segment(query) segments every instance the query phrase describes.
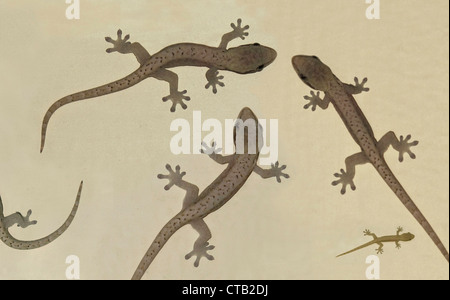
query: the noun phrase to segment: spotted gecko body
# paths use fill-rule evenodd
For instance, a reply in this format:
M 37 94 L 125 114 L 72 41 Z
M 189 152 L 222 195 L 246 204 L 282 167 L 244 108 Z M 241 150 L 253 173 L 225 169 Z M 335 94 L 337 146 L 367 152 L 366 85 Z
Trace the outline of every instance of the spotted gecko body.
M 17 212 L 9 216 L 4 217 L 3 210 L 3 205 L 0 197 L 0 238 L 3 243 L 12 248 L 20 250 L 30 250 L 44 246 L 50 243 L 59 237 L 67 230 L 74 218 L 78 208 L 82 190 L 83 182 L 81 182 L 78 191 L 74 205 L 67 219 L 57 230 L 43 238 L 31 241 L 24 241 L 14 238 L 9 232 L 8 228 L 17 223 L 17 226 L 23 228 L 38 223 L 35 221 L 29 221 L 29 217 L 31 213 L 30 209 L 25 217 Z
M 166 191 L 175 185 L 187 191 L 182 210 L 165 225 L 158 234 L 142 259 L 132 278 L 136 280 L 141 278 L 156 256 L 171 236 L 183 226 L 189 224 L 201 234 L 194 244 L 193 251 L 186 255 L 186 260 L 196 254 L 197 258 L 193 266 L 198 266 L 201 257 L 205 257 L 210 260 L 214 258 L 206 252 L 215 248 L 207 242 L 211 237 L 211 233 L 203 218 L 220 208 L 233 197 L 244 184 L 250 175 L 255 172 L 264 178 L 276 177 L 278 182 L 281 182 L 280 176 L 288 178 L 287 174 L 281 173 L 287 166 L 272 165 L 272 169 L 263 169 L 256 164 L 259 156 L 260 144 L 256 140 L 262 141 L 261 136 L 262 130 L 257 123 L 257 118 L 249 108 L 244 108 L 240 113 L 238 119 L 247 124 L 246 120 L 254 120 L 255 127 L 249 126 L 244 134 L 244 127 L 238 136 L 236 133 L 239 126 L 235 126 L 235 137 L 244 135 L 244 151 L 238 151 L 234 154 L 229 156 L 223 156 L 216 154 L 215 144 L 212 149 L 204 145 L 212 159 L 221 164 L 228 164 L 227 168 L 199 195 L 199 188 L 181 179 L 186 173 L 181 171 L 178 165 L 175 171 L 167 164 L 168 175 L 158 174 L 159 179 L 169 179 L 169 184 L 165 186 Z
M 331 102 L 355 141 L 360 147 L 362 151 L 351 156 L 345 160 L 346 170 L 341 169 L 341 174 L 333 174 L 339 179 L 331 183 L 335 185 L 342 184 L 341 194 L 345 194 L 347 184 L 355 191 L 353 180 L 355 173 L 355 167 L 360 164 L 371 163 L 383 179 L 427 233 L 444 256 L 449 262 L 449 253 L 430 224 L 413 201 L 390 169 L 384 158 L 384 154 L 390 146 L 399 152 L 399 159 L 401 163 L 406 152 L 413 160 L 415 156 L 409 148 L 418 144 L 417 140 L 409 143 L 411 136 L 409 135 L 404 139 L 400 135 L 400 140 L 396 137 L 395 133 L 391 131 L 385 134 L 378 142 L 375 138 L 372 128 L 352 95 L 370 90 L 363 85 L 367 82 L 366 78 L 360 83 L 355 77 L 355 85 L 344 84 L 333 74 L 330 68 L 323 63 L 315 56 L 298 55 L 292 58 L 293 67 L 300 78 L 305 84 L 314 89 L 325 93 L 325 97 L 321 99 L 318 93 L 311 92 L 311 96 L 304 96 L 310 102 L 304 106 L 305 110 L 311 106 L 313 111 L 318 106 L 325 110 Z
M 223 76 L 218 76 L 218 70 L 226 70 L 241 74 L 248 74 L 260 71 L 273 62 L 276 57 L 276 51 L 268 47 L 255 43 L 227 49 L 228 42 L 236 38 L 244 39 L 248 34 L 247 30 L 249 26 L 242 27 L 240 18 L 236 24 L 231 24 L 233 30 L 223 36 L 219 47 L 211 47 L 199 44 L 189 43 L 174 44 L 151 56 L 138 42 L 132 43 L 128 42 L 129 34 L 122 40 L 122 31 L 118 30 L 118 40 L 113 40 L 108 36 L 106 40 L 114 45 L 113 49 L 109 47 L 106 52 L 133 53 L 140 64 L 139 68 L 128 76 L 113 82 L 98 87 L 68 95 L 55 102 L 47 111 L 43 119 L 41 131 L 41 144 L 40 151 L 43 151 L 49 120 L 56 110 L 67 104 L 82 100 L 101 96 L 121 91 L 135 85 L 145 79 L 151 77 L 169 82 L 170 87 L 170 95 L 163 97 L 163 101 L 172 100 L 171 112 L 175 112 L 177 103 L 185 110 L 187 106 L 183 101 L 187 101 L 191 98 L 185 95 L 187 90 L 178 91 L 178 74 L 166 69 L 181 66 L 189 66 L 208 67 L 206 74 L 208 82 L 205 88 L 212 87 L 214 93 L 218 92 L 216 86 L 225 86 L 222 82 Z

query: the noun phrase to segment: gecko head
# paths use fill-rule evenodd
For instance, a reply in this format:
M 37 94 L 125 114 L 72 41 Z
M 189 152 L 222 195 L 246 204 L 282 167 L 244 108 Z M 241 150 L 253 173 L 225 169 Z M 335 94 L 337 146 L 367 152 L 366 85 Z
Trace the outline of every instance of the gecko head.
M 415 235 L 409 232 L 405 233 L 404 233 L 400 236 L 402 236 L 402 240 L 405 241 L 409 241 L 413 239 L 414 239 Z
M 262 127 L 259 123 L 257 118 L 250 108 L 244 107 L 239 114 L 234 126 L 233 133 L 234 142 L 236 149 L 236 154 L 254 154 L 258 153 L 261 149 L 263 144 Z
M 240 74 L 247 74 L 252 73 L 259 72 L 269 65 L 276 59 L 277 53 L 274 49 L 256 43 L 254 44 L 242 45 L 238 47 L 228 49 L 229 57 L 230 58 L 226 65 L 226 69 Z
M 325 92 L 328 90 L 328 84 L 333 81 L 335 77 L 331 70 L 328 66 L 321 62 L 319 58 L 315 56 L 298 55 L 292 58 L 292 62 L 294 69 L 300 78 L 305 84 L 314 89 Z

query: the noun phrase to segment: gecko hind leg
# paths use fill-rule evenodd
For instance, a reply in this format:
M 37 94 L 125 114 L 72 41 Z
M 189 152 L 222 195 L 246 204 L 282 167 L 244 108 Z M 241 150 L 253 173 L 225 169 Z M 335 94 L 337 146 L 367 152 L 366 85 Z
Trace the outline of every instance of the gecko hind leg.
M 415 154 L 409 149 L 412 147 L 418 145 L 419 141 L 415 141 L 409 142 L 410 138 L 411 140 L 411 135 L 407 135 L 405 139 L 402 135 L 399 140 L 394 132 L 390 131 L 384 135 L 378 142 L 378 149 L 383 155 L 391 145 L 395 150 L 399 152 L 398 160 L 403 163 L 404 158 L 404 154 L 407 153 L 412 159 L 416 158 Z
M 185 255 L 185 259 L 188 260 L 193 256 L 196 256 L 196 260 L 194 262 L 194 266 L 198 268 L 201 258 L 204 257 L 209 260 L 214 260 L 213 256 L 207 253 L 207 251 L 212 250 L 216 247 L 208 243 L 212 236 L 210 230 L 206 224 L 203 219 L 198 219 L 191 222 L 190 224 L 199 234 L 199 236 L 195 242 L 192 251 Z
M 181 172 L 180 166 L 176 165 L 175 172 L 170 165 L 166 163 L 166 168 L 169 172 L 169 175 L 158 174 L 157 177 L 159 179 L 168 179 L 169 183 L 163 189 L 168 190 L 174 185 L 186 191 L 186 193 L 183 201 L 183 205 L 182 210 L 189 206 L 193 204 L 198 200 L 199 188 L 195 185 L 188 182 L 182 179 L 186 174 L 186 172 Z
M 399 161 L 402 162 L 404 158 L 404 154 L 406 153 L 413 159 L 417 156 L 409 149 L 413 146 L 418 145 L 418 141 L 409 142 L 411 135 L 407 135 L 405 139 L 401 135 L 399 140 L 394 132 L 390 131 L 383 136 L 377 143 L 377 147 L 381 155 L 385 153 L 390 145 L 399 152 Z M 332 182 L 332 185 L 342 184 L 341 194 L 345 194 L 347 185 L 350 185 L 351 189 L 355 191 L 356 187 L 353 181 L 355 174 L 355 169 L 356 165 L 364 164 L 369 162 L 368 157 L 362 152 L 360 152 L 348 157 L 345 161 L 346 166 L 346 170 L 340 169 L 341 173 L 336 173 L 333 175 L 339 179 Z
M 195 185 L 183 180 L 182 177 L 186 175 L 186 172 L 181 172 L 181 168 L 177 165 L 174 171 L 170 165 L 166 163 L 166 168 L 169 173 L 168 175 L 158 174 L 158 179 L 168 179 L 169 183 L 163 189 L 168 190 L 174 185 L 185 190 L 186 194 L 184 198 L 182 210 L 183 210 L 195 203 L 198 199 L 199 188 Z M 197 256 L 193 266 L 198 267 L 201 258 L 205 256 L 208 260 L 212 260 L 215 258 L 206 252 L 215 248 L 213 245 L 209 245 L 208 241 L 212 236 L 210 231 L 203 219 L 192 220 L 189 224 L 200 234 L 194 244 L 193 250 L 186 255 L 184 259 L 189 260 L 193 255 Z
M 359 152 L 346 158 L 345 162 L 346 170 L 340 169 L 341 173 L 335 173 L 334 176 L 340 178 L 332 182 L 333 187 L 334 186 L 342 183 L 341 194 L 345 194 L 347 185 L 350 185 L 351 189 L 355 191 L 356 187 L 353 181 L 355 174 L 356 165 L 364 164 L 369 162 L 368 158 L 363 152 Z
M 132 43 L 128 41 L 131 35 L 127 34 L 122 40 L 122 31 L 119 29 L 117 32 L 117 38 L 118 39 L 114 40 L 110 37 L 105 37 L 106 41 L 113 44 L 113 48 L 107 48 L 106 51 L 108 53 L 116 52 L 124 54 L 128 54 L 130 53 L 134 54 L 138 62 L 142 65 L 152 57 L 149 53 L 140 43 L 136 42 Z
M 15 224 L 17 224 L 17 227 L 25 228 L 31 225 L 33 225 L 37 224 L 37 220 L 30 221 L 30 219 L 29 218 L 32 212 L 30 208 L 27 213 L 25 217 L 19 212 L 17 212 L 3 218 L 2 219 L 2 220 L 4 227 L 8 228 L 14 225 Z M 0 200 L 1 202 L 1 197 Z
M 187 109 L 187 105 L 182 101 L 189 101 L 191 97 L 184 95 L 188 92 L 186 90 L 178 91 L 178 83 L 179 79 L 177 74 L 169 70 L 161 69 L 154 73 L 150 76 L 159 80 L 165 81 L 169 83 L 169 88 L 170 94 L 162 98 L 163 102 L 170 100 L 172 101 L 172 105 L 170 109 L 171 113 L 176 111 L 176 105 L 179 104 L 183 109 Z
M 380 246 L 376 249 L 377 254 L 383 254 L 384 250 L 383 248 L 383 244 L 381 243 L 376 243 Z

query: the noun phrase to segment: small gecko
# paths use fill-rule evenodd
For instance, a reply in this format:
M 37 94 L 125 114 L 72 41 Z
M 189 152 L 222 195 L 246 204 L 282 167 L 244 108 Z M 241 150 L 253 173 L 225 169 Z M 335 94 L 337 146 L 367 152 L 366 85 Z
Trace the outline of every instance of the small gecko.
M 253 171 L 263 178 L 276 177 L 277 181 L 281 183 L 281 176 L 289 179 L 289 175 L 282 172 L 286 167 L 285 165 L 280 167 L 278 162 L 272 165 L 270 169 L 263 169 L 257 165 L 262 138 L 262 127 L 258 124 L 258 120 L 252 111 L 248 108 L 243 108 L 238 116 L 238 120 L 234 128 L 234 139 L 236 147 L 235 154 L 227 156 L 217 154 L 221 149 L 216 149 L 214 143 L 209 147 L 203 143 L 205 150 L 201 151 L 207 154 L 215 161 L 220 164 L 228 164 L 227 168 L 199 195 L 199 189 L 196 185 L 186 182 L 182 178 L 186 173 L 180 171 L 180 167 L 176 166 L 174 173 L 170 165 L 165 165 L 170 174 L 166 175 L 159 174 L 158 179 L 168 179 L 169 183 L 163 189 L 168 190 L 174 185 L 186 191 L 182 210 L 167 223 L 158 234 L 139 264 L 132 278 L 134 280 L 141 279 L 145 272 L 161 249 L 172 235 L 183 226 L 189 224 L 199 233 L 199 238 L 194 242 L 193 251 L 186 255 L 185 260 L 197 255 L 193 266 L 197 267 L 202 256 L 210 260 L 215 259 L 207 251 L 212 250 L 215 246 L 209 245 L 208 241 L 212 236 L 207 224 L 203 220 L 206 216 L 220 208 L 233 197 L 244 184 Z M 241 126 L 239 120 L 246 124 L 251 121 L 254 126 Z
M 352 191 L 356 188 L 353 181 L 355 174 L 355 166 L 360 164 L 371 163 L 383 179 L 424 229 L 444 256 L 449 262 L 449 254 L 434 230 L 407 193 L 388 166 L 384 158 L 384 154 L 390 146 L 399 152 L 399 161 L 403 162 L 403 156 L 406 152 L 413 160 L 416 156 L 411 152 L 410 147 L 418 145 L 417 141 L 409 142 L 412 136 L 408 135 L 404 140 L 402 135 L 399 140 L 393 131 L 389 131 L 378 142 L 375 138 L 372 128 L 352 95 L 370 90 L 363 85 L 368 81 L 366 77 L 361 82 L 355 77 L 355 85 L 345 84 L 336 77 L 328 66 L 315 56 L 298 55 L 292 58 L 293 67 L 302 81 L 314 90 L 319 90 L 316 94 L 311 90 L 311 96 L 304 97 L 309 103 L 304 106 L 305 110 L 311 107 L 314 112 L 317 106 L 323 109 L 327 108 L 330 102 L 332 103 L 354 140 L 360 146 L 362 151 L 351 156 L 345 160 L 346 170 L 341 169 L 341 174 L 335 172 L 334 176 L 339 179 L 332 182 L 333 185 L 342 184 L 341 194 L 346 193 L 346 186 L 350 185 Z M 320 98 L 319 91 L 325 92 L 324 99 Z
M 9 232 L 9 227 L 10 227 L 17 223 L 17 226 L 24 228 L 37 223 L 37 221 L 30 221 L 29 218 L 31 214 L 31 209 L 28 212 L 25 218 L 18 212 L 5 217 L 3 213 L 3 204 L 0 196 L 0 239 L 9 247 L 20 250 L 28 250 L 42 247 L 50 243 L 63 234 L 70 225 L 74 218 L 77 211 L 82 191 L 83 181 L 81 181 L 78 191 L 74 206 L 65 222 L 55 231 L 47 236 L 36 240 L 28 241 L 16 240 Z
M 178 74 L 166 69 L 181 66 L 189 66 L 208 67 L 206 74 L 207 82 L 205 88 L 212 87 L 213 93 L 217 92 L 217 86 L 225 86 L 221 81 L 224 77 L 219 75 L 218 70 L 226 70 L 241 74 L 248 74 L 261 71 L 275 60 L 277 54 L 275 50 L 257 43 L 227 49 L 228 43 L 237 38 L 245 39 L 248 34 L 249 25 L 242 27 L 242 21 L 238 18 L 237 25 L 231 24 L 233 31 L 224 34 L 218 47 L 210 47 L 202 44 L 186 43 L 173 44 L 152 55 L 138 42 L 128 43 L 130 36 L 126 35 L 122 40 L 122 32 L 119 28 L 116 41 L 106 36 L 106 41 L 112 43 L 114 47 L 106 49 L 107 53 L 116 52 L 124 54 L 133 53 L 140 65 L 138 69 L 129 75 L 116 81 L 94 88 L 69 95 L 62 98 L 50 106 L 45 115 L 42 123 L 40 152 L 42 153 L 45 142 L 46 132 L 50 118 L 56 110 L 67 104 L 82 100 L 101 96 L 121 91 L 135 85 L 148 77 L 152 77 L 169 83 L 170 94 L 161 99 L 165 102 L 171 99 L 172 103 L 170 111 L 175 112 L 177 103 L 184 109 L 188 107 L 183 101 L 189 101 L 190 97 L 185 95 L 187 91 L 178 91 Z
M 396 235 L 390 235 L 386 236 L 378 237 L 373 233 L 367 229 L 363 232 L 365 236 L 372 236 L 373 240 L 353 249 L 341 254 L 335 257 L 339 257 L 353 252 L 374 244 L 378 244 L 379 247 L 376 250 L 377 254 L 381 254 L 384 252 L 383 247 L 383 243 L 390 242 L 394 242 L 397 249 L 401 248 L 400 242 L 411 241 L 415 236 L 410 232 L 399 234 L 403 231 L 403 227 L 398 227 L 397 230 Z

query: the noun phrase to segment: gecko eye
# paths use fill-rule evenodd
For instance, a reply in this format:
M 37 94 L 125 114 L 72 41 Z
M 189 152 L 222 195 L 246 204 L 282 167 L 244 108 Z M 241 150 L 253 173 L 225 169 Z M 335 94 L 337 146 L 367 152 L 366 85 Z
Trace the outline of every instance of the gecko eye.
M 320 59 L 316 56 L 312 56 L 312 58 L 316 59 Z
M 299 74 L 299 76 L 302 81 L 306 81 L 308 78 L 303 74 Z
M 261 44 L 257 43 L 252 44 L 255 46 L 261 46 L 259 45 Z
M 261 65 L 257 67 L 257 71 L 259 71 L 263 70 L 265 66 L 264 65 L 263 63 L 262 65 Z

